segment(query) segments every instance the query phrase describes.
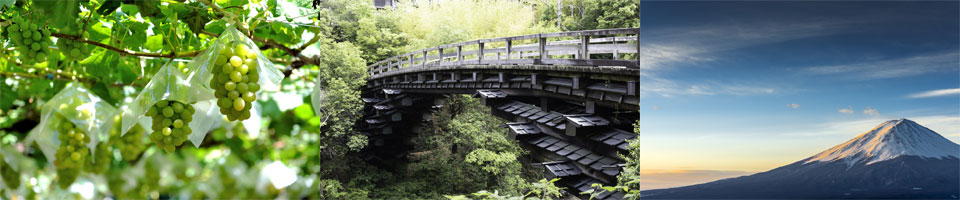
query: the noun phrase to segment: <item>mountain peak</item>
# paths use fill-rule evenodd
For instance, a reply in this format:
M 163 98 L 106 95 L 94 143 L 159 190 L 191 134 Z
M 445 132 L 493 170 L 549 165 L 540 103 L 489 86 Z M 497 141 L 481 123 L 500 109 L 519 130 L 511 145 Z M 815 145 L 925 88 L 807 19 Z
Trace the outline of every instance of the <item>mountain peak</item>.
M 904 155 L 910 155 L 922 157 L 939 159 L 949 157 L 960 158 L 960 145 L 948 140 L 937 133 L 909 119 L 903 118 L 887 121 L 868 131 L 846 142 L 829 149 L 804 160 L 803 163 L 824 162 L 843 161 L 850 166 L 862 162 L 867 165 L 877 162 L 892 159 Z

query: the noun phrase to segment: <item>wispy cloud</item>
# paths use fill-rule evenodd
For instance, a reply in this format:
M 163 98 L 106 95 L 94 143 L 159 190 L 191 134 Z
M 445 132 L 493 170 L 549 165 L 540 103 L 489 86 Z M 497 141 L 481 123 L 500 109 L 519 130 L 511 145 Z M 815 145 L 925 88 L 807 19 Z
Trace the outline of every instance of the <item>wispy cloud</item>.
M 667 97 L 671 97 L 679 95 L 735 95 L 739 96 L 766 95 L 781 93 L 786 89 L 771 86 L 770 84 L 752 83 L 732 83 L 724 81 L 706 81 L 695 83 L 689 83 L 661 78 L 650 75 L 641 75 L 641 82 L 643 83 L 640 88 L 642 95 L 650 95 L 650 94 Z
M 780 92 L 778 88 L 770 87 L 771 83 L 762 83 L 744 84 L 711 82 L 701 83 L 685 83 L 660 77 L 659 71 L 677 69 L 672 67 L 682 64 L 692 64 L 715 61 L 716 53 L 735 49 L 805 38 L 836 34 L 847 31 L 851 31 L 848 25 L 862 22 L 865 20 L 819 20 L 795 19 L 786 24 L 782 21 L 764 20 L 678 27 L 663 28 L 644 32 L 639 66 L 643 69 L 641 92 L 645 94 L 654 94 L 667 97 L 678 95 L 768 95 Z
M 957 64 L 960 63 L 960 55 L 956 52 L 940 53 L 921 55 L 911 57 L 846 64 L 840 65 L 818 66 L 810 67 L 803 69 L 804 72 L 816 75 L 837 75 L 861 79 L 878 79 L 902 77 L 918 75 L 936 72 L 951 71 L 957 70 Z
M 793 103 L 795 104 L 786 104 L 787 107 L 795 109 L 797 109 L 801 106 L 798 104 L 797 104 Z
M 852 137 L 870 130 L 874 128 L 885 121 L 899 119 L 900 117 L 878 115 L 868 119 L 863 119 L 843 121 L 834 121 L 822 123 L 808 128 L 792 132 L 787 132 L 782 135 L 790 136 L 810 136 L 839 135 L 848 135 Z M 914 121 L 934 131 L 955 142 L 960 141 L 960 116 L 952 115 L 930 115 L 924 116 L 905 117 Z
M 916 93 L 908 95 L 909 98 L 923 98 L 936 97 L 947 96 L 956 95 L 960 94 L 960 88 L 954 88 L 950 89 L 947 89 L 933 90 Z
M 863 111 L 864 114 L 871 115 L 878 115 L 879 113 L 879 111 L 878 110 L 871 107 L 866 107 Z
M 844 114 L 851 114 L 855 113 L 855 112 L 852 106 L 848 106 L 847 108 L 841 108 L 837 111 Z

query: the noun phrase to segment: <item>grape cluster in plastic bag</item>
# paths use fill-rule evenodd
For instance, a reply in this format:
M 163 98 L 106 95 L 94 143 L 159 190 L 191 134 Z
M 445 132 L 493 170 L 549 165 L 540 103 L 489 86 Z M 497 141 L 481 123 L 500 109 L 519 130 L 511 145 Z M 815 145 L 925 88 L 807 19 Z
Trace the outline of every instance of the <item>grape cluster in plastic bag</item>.
M 220 108 L 220 113 L 227 116 L 228 120 L 245 120 L 250 118 L 250 110 L 252 106 L 252 102 L 256 100 L 256 92 L 260 91 L 259 78 L 257 56 L 255 52 L 251 51 L 245 44 L 238 42 L 234 42 L 219 51 L 219 55 L 212 69 L 214 77 L 210 81 L 210 87 L 215 90 L 215 97 L 218 99 L 217 104 Z
M 188 125 L 193 119 L 194 109 L 191 105 L 176 101 L 160 100 L 147 111 L 146 115 L 153 118 L 152 128 L 153 132 L 148 137 L 157 144 L 161 148 L 169 152 L 175 151 L 176 147 L 182 145 L 186 140 L 188 135 L 192 133 L 192 129 Z

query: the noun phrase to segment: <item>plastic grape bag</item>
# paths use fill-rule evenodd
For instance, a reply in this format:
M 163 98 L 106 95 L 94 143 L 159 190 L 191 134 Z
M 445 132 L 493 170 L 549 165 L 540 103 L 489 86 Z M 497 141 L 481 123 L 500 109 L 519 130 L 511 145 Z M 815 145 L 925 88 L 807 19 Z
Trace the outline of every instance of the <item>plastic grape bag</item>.
M 222 117 L 219 112 L 214 99 L 210 99 L 208 100 L 198 101 L 194 106 L 196 110 L 193 124 L 199 126 L 193 129 L 195 130 L 210 130 L 220 126 L 221 122 L 223 121 Z M 207 134 L 207 131 L 199 132 L 201 131 L 194 131 L 188 135 L 188 139 L 193 143 L 195 147 L 199 147 Z
M 237 104 L 237 112 L 241 112 L 245 115 L 251 113 L 246 113 L 252 106 L 252 100 L 258 99 L 262 91 L 278 91 L 284 75 L 259 49 L 255 43 L 236 29 L 233 25 L 229 25 L 226 29 L 212 45 L 197 56 L 188 65 L 192 72 L 187 78 L 193 82 L 202 83 L 202 87 L 195 88 L 209 95 L 204 96 L 213 99 L 218 98 L 214 105 L 220 107 L 220 112 L 228 116 L 232 121 L 237 119 L 242 120 L 247 119 L 227 114 L 224 112 L 232 112 L 229 105 L 221 102 L 232 102 Z M 241 93 L 248 92 L 242 90 L 248 90 L 254 94 L 254 98 L 242 98 L 243 102 L 232 97 L 227 101 L 227 90 L 234 91 L 234 88 Z M 236 83 L 233 88 L 218 91 L 218 88 L 222 89 L 228 86 L 219 85 L 220 82 Z M 232 72 L 242 71 L 246 75 L 237 74 L 235 78 Z M 238 56 L 247 57 L 246 61 Z M 212 80 L 218 84 L 211 85 Z M 242 64 L 243 70 L 239 69 Z M 235 71 L 233 66 L 237 66 Z
M 248 134 L 251 138 L 255 138 L 259 136 L 262 126 L 261 111 L 262 109 L 260 103 L 254 102 L 250 112 L 253 114 L 250 119 L 241 122 Z
M 160 68 L 140 93 L 123 113 L 122 121 L 121 136 L 125 135 L 132 127 L 146 117 L 147 111 L 159 101 L 166 100 L 178 101 L 185 104 L 192 104 L 198 101 L 208 99 L 212 97 L 207 93 L 200 92 L 191 88 L 201 84 L 195 82 L 191 82 L 186 79 L 186 75 L 179 70 L 172 61 Z M 197 123 L 194 121 L 204 121 L 198 118 L 206 117 L 206 115 L 198 115 L 196 111 L 193 115 L 193 121 L 188 123 L 193 132 L 206 132 L 208 129 L 207 124 Z M 152 121 L 148 120 L 146 128 L 152 127 Z
M 80 83 L 70 83 L 47 102 L 41 106 L 41 122 L 31 131 L 26 139 L 26 144 L 30 144 L 36 142 L 47 159 L 51 161 L 55 161 L 56 154 L 61 142 L 58 137 L 61 133 L 59 128 L 65 121 L 57 120 L 61 117 L 88 135 L 90 141 L 85 146 L 91 150 L 91 156 L 96 150 L 96 146 L 100 141 L 101 137 L 105 137 L 109 135 L 110 128 L 113 127 L 113 118 L 118 110 L 92 93 Z
M 21 175 L 25 174 L 29 174 L 29 172 L 21 171 L 27 167 L 21 167 L 22 164 L 26 164 L 21 162 L 23 156 L 12 146 L 0 146 L 0 169 L 0 189 L 4 189 L 8 191 L 17 191 L 22 182 Z
M 316 116 L 322 116 L 321 111 L 323 107 L 323 102 L 326 101 L 326 91 L 322 88 L 321 84 L 322 80 L 321 78 L 316 78 L 316 82 L 313 90 L 311 94 L 311 100 L 313 108 L 314 111 Z

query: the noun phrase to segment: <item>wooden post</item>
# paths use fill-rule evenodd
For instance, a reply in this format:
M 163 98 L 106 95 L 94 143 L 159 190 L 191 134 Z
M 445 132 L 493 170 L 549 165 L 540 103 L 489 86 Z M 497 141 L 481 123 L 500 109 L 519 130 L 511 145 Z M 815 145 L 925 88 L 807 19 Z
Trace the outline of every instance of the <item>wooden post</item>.
M 484 43 L 480 42 L 478 42 L 478 48 L 479 46 L 478 53 L 478 64 L 483 64 L 484 50 Z
M 505 46 L 506 52 L 507 60 L 509 60 L 511 59 L 512 49 L 512 41 L 511 39 L 507 39 L 505 43 L 506 43 L 506 48 Z
M 580 59 L 590 59 L 588 50 L 589 40 L 590 36 L 585 35 L 581 35 L 581 46 L 580 53 L 581 51 Z
M 457 63 L 458 65 L 462 65 L 463 64 L 462 59 L 463 61 L 462 50 L 462 46 L 457 46 Z
M 414 65 L 414 54 L 410 54 L 409 57 L 409 67 L 413 67 Z
M 438 47 L 438 65 L 442 64 L 444 60 L 443 53 L 444 53 L 443 48 Z
M 614 48 L 613 57 L 614 60 L 619 60 L 619 50 L 618 48 Z M 615 34 L 612 38 L 612 44 L 617 45 L 616 39 L 616 35 Z
M 639 65 L 640 59 L 640 34 L 638 29 L 636 36 L 636 59 Z
M 427 57 L 428 51 L 423 51 L 422 54 L 422 59 L 421 66 L 425 66 L 427 63 Z
M 538 36 L 539 46 L 538 51 L 539 55 L 539 59 L 548 59 L 549 57 L 546 51 L 546 40 L 548 39 L 541 37 L 543 36 Z

